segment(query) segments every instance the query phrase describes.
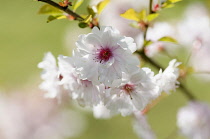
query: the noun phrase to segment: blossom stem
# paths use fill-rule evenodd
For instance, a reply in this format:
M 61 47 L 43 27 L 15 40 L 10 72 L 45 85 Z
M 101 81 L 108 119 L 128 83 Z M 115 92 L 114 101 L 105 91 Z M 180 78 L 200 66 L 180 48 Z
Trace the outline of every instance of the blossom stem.
M 162 70 L 166 69 L 164 68 L 160 65 L 148 57 L 147 57 L 143 51 L 136 51 L 136 53 L 138 53 L 144 60 L 148 62 L 152 65 L 158 69 L 164 69 Z M 183 85 L 184 84 L 180 82 L 179 88 L 184 95 L 190 100 L 196 100 L 196 97 Z
M 139 54 L 142 58 L 143 59 L 148 62 L 152 65 L 158 69 L 164 69 L 164 68 L 151 59 L 145 55 L 146 54 L 142 51 L 136 51 L 135 53 Z
M 56 8 L 57 8 L 72 16 L 76 19 L 75 20 L 81 21 L 85 19 L 79 15 L 68 8 L 68 6 L 65 7 L 61 6 L 53 1 L 51 0 L 38 0 L 36 1 L 40 1 L 48 4 L 55 7 Z
M 149 5 L 149 14 L 154 13 L 152 9 L 153 0 L 150 0 Z M 149 24 L 148 22 L 145 26 L 144 35 L 144 40 L 146 40 L 147 32 L 149 25 Z M 144 45 L 143 47 L 145 47 Z
M 149 14 L 152 13 L 153 13 L 153 9 L 152 4 L 153 6 L 153 0 L 150 0 L 149 9 Z

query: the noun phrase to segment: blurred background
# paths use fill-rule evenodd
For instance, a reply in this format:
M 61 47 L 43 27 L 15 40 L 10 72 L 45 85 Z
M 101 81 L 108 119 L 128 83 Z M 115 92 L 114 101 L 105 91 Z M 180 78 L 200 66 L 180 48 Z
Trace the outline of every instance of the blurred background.
M 40 76 L 41 70 L 37 68 L 37 64 L 42 60 L 45 53 L 49 51 L 53 53 L 56 57 L 60 54 L 65 55 L 70 55 L 75 42 L 79 34 L 90 32 L 90 29 L 82 29 L 78 27 L 76 21 L 60 20 L 46 23 L 47 16 L 37 14 L 39 9 L 43 4 L 34 0 L 26 0 L 8 1 L 1 1 L 0 16 L 0 139 L 66 139 L 70 138 L 77 139 L 130 139 L 128 138 L 136 139 L 138 138 L 133 131 L 132 122 L 131 117 L 123 117 L 119 116 L 106 120 L 95 119 L 90 111 L 79 108 L 69 100 L 65 100 L 60 104 L 55 100 L 45 99 L 42 97 L 44 93 L 38 87 L 41 82 Z M 148 113 L 148 119 L 159 139 L 164 139 L 176 129 L 176 114 L 178 109 L 186 104 L 187 100 L 183 94 L 178 91 L 166 97 Z M 196 79 L 194 76 L 188 76 L 186 83 L 191 92 L 200 100 L 210 102 L 210 82 Z M 198 1 L 203 3 L 210 8 L 210 4 L 209 0 L 183 0 L 183 2 L 177 3 L 175 7 L 162 11 L 160 17 L 156 20 L 165 21 L 180 18 L 188 5 Z M 79 10 L 80 14 L 87 12 L 84 8 L 88 2 L 87 0 Z M 181 136 L 175 135 L 175 139 L 185 139 Z M 163 64 L 167 65 L 163 60 Z M 179 57 L 182 57 L 181 52 Z

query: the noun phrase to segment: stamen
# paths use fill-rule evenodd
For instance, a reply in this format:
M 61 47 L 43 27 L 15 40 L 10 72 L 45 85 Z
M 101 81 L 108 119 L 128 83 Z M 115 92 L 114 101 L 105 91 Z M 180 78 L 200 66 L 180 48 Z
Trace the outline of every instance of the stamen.
M 103 48 L 97 51 L 99 51 L 99 52 L 96 58 L 96 60 L 97 58 L 100 63 L 107 62 L 113 55 L 110 49 L 108 48 Z

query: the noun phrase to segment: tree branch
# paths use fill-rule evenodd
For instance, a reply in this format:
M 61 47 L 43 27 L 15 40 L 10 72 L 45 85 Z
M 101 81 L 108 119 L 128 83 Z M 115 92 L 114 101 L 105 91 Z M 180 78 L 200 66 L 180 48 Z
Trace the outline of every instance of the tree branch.
M 145 26 L 144 35 L 144 40 L 146 40 L 147 32 L 149 25 L 149 24 L 148 22 Z M 149 14 L 153 13 L 152 7 L 153 1 L 154 0 L 150 0 L 149 5 Z M 145 47 L 144 45 L 143 47 Z
M 40 1 L 48 4 L 55 7 L 56 8 L 57 8 L 63 11 L 68 14 L 73 16 L 75 19 L 76 20 L 81 21 L 85 19 L 83 18 L 79 15 L 68 8 L 68 6 L 64 7 L 63 7 L 51 0 L 38 0 L 36 1 Z

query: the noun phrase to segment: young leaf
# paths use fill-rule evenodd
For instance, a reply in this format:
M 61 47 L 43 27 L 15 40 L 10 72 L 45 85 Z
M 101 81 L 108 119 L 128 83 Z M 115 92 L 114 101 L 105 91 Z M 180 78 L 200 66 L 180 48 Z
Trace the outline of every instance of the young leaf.
M 137 16 L 140 22 L 141 21 L 146 21 L 147 19 L 146 10 L 142 10 L 141 12 L 137 14 Z
M 174 5 L 175 4 L 163 4 L 162 8 L 172 8 Z
M 129 9 L 124 13 L 120 15 L 120 16 L 127 19 L 137 21 L 138 23 L 139 19 L 139 16 L 137 12 L 133 9 Z
M 175 3 L 182 1 L 183 0 L 167 0 L 162 6 L 162 8 L 170 8 L 174 6 L 174 2 Z
M 174 43 L 178 43 L 174 38 L 167 36 L 160 38 L 158 41 L 170 42 Z
M 172 3 L 174 3 L 182 1 L 183 0 L 167 0 L 170 1 Z
M 145 47 L 152 44 L 153 42 L 149 40 L 147 42 L 145 39 L 144 44 Z
M 140 27 L 138 23 L 139 22 L 133 22 L 129 24 L 131 25 L 130 26 L 134 27 L 132 28 L 140 29 Z
M 143 10 L 140 12 L 139 13 L 135 11 L 135 10 L 131 8 L 132 9 L 128 9 L 125 13 L 121 14 L 121 17 L 131 20 L 133 20 L 139 22 L 141 21 L 146 22 L 148 21 L 146 11 L 147 10 Z M 153 17 L 148 17 L 151 18 Z
M 101 2 L 97 5 L 97 9 L 99 15 L 100 14 L 110 1 L 111 0 L 105 0 Z
M 75 11 L 76 11 L 79 6 L 81 6 L 81 4 L 85 1 L 83 0 L 75 0 L 73 4 L 73 8 L 72 6 L 74 12 Z
M 151 13 L 153 14 L 149 14 L 147 17 L 147 19 L 149 22 L 153 20 L 159 16 L 159 13 Z
M 54 15 L 61 15 L 63 12 L 60 10 L 50 5 L 46 4 L 47 5 L 43 5 L 38 12 L 38 14 Z
M 92 15 L 88 15 L 82 22 L 86 23 L 90 22 L 91 18 L 92 20 Z
M 96 12 L 94 8 L 95 7 L 90 7 L 90 5 L 87 9 L 89 14 L 93 16 L 91 17 L 95 17 L 96 13 Z
M 67 17 L 64 15 L 55 15 L 57 16 L 50 15 L 47 20 L 47 24 L 48 23 L 54 20 L 59 19 L 65 19 Z
M 88 26 L 88 24 L 83 22 L 79 22 L 78 26 L 81 28 L 89 27 Z

